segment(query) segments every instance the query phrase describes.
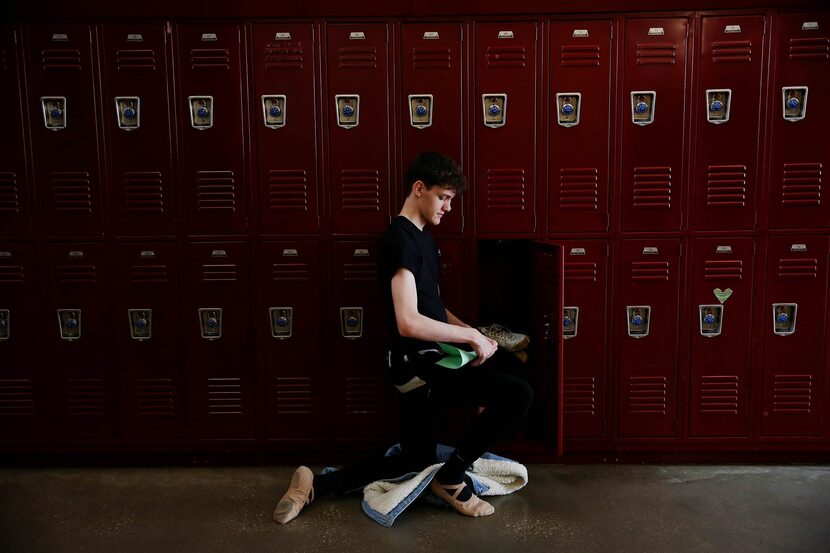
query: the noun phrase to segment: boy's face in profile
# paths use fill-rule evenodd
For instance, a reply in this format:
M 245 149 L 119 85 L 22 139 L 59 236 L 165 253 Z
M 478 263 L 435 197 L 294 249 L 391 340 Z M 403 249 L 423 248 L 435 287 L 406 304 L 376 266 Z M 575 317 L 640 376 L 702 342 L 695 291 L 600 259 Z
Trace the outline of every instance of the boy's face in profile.
M 452 209 L 451 203 L 456 194 L 455 191 L 444 187 L 440 185 L 436 185 L 428 189 L 424 183 L 420 181 L 416 181 L 414 185 L 414 192 L 417 198 L 420 211 L 422 216 L 427 223 L 434 225 L 440 224 L 442 217 Z

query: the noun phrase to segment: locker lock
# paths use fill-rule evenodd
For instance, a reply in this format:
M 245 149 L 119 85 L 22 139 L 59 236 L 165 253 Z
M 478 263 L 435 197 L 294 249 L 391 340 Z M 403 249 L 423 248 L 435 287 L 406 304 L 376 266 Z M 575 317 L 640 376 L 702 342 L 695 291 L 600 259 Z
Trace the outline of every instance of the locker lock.
M 130 327 L 131 338 L 135 340 L 142 341 L 147 340 L 151 338 L 151 332 L 152 310 L 147 308 L 143 309 L 128 309 L 128 316 Z
M 130 131 L 139 128 L 140 124 L 140 97 L 115 97 L 116 113 L 116 119 L 118 127 L 123 130 Z
M 359 95 L 335 95 L 335 104 L 338 126 L 345 128 L 352 128 L 358 126 L 359 122 L 359 103 L 360 99 Z
M 81 338 L 81 309 L 58 309 L 57 312 L 59 320 L 59 326 L 61 339 L 66 340 L 76 340 Z
M 806 117 L 807 97 L 808 87 L 785 87 L 782 89 L 783 111 L 783 116 L 785 120 L 793 122 L 800 121 Z
M 773 333 L 780 336 L 787 336 L 795 333 L 797 310 L 797 304 L 791 303 L 775 303 L 772 305 L 773 311 Z
M 650 315 L 650 306 L 626 306 L 627 316 L 627 327 L 629 336 L 635 338 L 641 338 L 649 335 Z
M 419 94 L 417 95 L 409 95 L 408 100 L 410 108 L 410 123 L 412 127 L 421 129 L 431 126 L 432 122 L 432 112 L 433 94 Z
M 713 304 L 711 305 L 699 305 L 700 331 L 700 335 L 708 337 L 712 337 L 720 335 L 722 331 L 722 324 L 724 312 L 724 305 Z
M 340 307 L 341 321 L 341 329 L 343 337 L 349 339 L 356 339 L 362 337 L 363 321 L 363 307 Z
M 271 307 L 269 310 L 269 314 L 271 325 L 272 337 L 280 339 L 286 339 L 292 336 L 293 307 Z
M 656 91 L 633 91 L 630 93 L 632 116 L 632 122 L 637 125 L 644 126 L 653 123 L 654 119 L 656 99 Z
M 221 338 L 222 334 L 222 308 L 199 308 L 198 311 L 201 331 L 201 335 L 204 339 L 211 340 L 215 340 Z
M 731 89 L 708 89 L 706 92 L 707 116 L 707 121 L 714 124 L 721 124 L 727 122 L 729 119 L 731 103 Z
M 56 131 L 65 129 L 67 125 L 67 102 L 66 97 L 42 97 L 41 99 L 44 118 L 44 124 L 46 129 Z
M 202 130 L 211 128 L 214 122 L 213 107 L 213 96 L 189 96 L 188 99 L 190 106 L 191 127 Z
M 276 129 L 285 126 L 286 99 L 286 95 L 264 95 L 260 98 L 262 99 L 264 123 L 266 127 Z
M 563 317 L 562 321 L 563 335 L 564 339 L 574 338 L 577 334 L 578 330 L 579 306 L 563 307 Z
M 494 94 L 482 94 L 483 110 L 483 122 L 485 126 L 494 128 L 504 126 L 506 122 L 507 94 L 502 93 Z
M 0 309 L 0 340 L 8 340 L 10 333 L 10 313 L 8 309 Z
M 557 121 L 559 125 L 566 127 L 571 127 L 579 124 L 580 116 L 581 93 L 556 93 L 557 113 Z

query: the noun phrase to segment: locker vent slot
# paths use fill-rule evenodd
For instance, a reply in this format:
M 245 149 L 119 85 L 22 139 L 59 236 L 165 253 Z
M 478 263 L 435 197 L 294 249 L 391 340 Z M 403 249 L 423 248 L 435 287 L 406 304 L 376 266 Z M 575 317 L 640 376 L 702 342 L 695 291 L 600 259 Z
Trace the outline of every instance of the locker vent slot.
M 302 48 L 293 47 L 289 48 L 283 47 L 274 47 L 272 44 L 265 47 L 265 53 L 264 60 L 266 69 L 303 69 L 304 53 Z
M 792 259 L 780 258 L 778 268 L 778 278 L 792 278 L 799 279 L 803 278 L 814 279 L 818 279 L 818 259 L 814 258 Z
M 202 282 L 236 282 L 238 279 L 238 268 L 236 264 L 202 264 Z
M 309 415 L 313 413 L 312 386 L 311 378 L 305 377 L 278 377 L 276 380 L 276 415 Z
M 563 410 L 565 415 L 585 415 L 596 416 L 596 379 L 593 377 L 565 377 L 563 394 L 564 396 Z
M 597 264 L 593 262 L 566 262 L 564 265 L 564 278 L 566 282 L 591 282 L 596 283 L 598 271 L 597 268 Z
M 20 192 L 15 172 L 0 172 L 0 213 L 21 213 L 20 198 Z
M 812 375 L 780 375 L 776 374 L 774 380 L 773 413 L 780 414 L 811 414 L 812 410 Z
M 488 169 L 486 185 L 487 193 L 487 210 L 525 210 L 526 180 L 524 169 Z
M 344 281 L 376 281 L 378 277 L 376 262 L 372 261 L 373 262 L 355 263 L 345 263 L 343 266 L 343 273 Z
M 105 399 L 104 388 L 102 379 L 67 379 L 67 414 L 71 416 L 103 416 L 106 414 L 105 407 Z
M 208 415 L 243 415 L 242 388 L 240 378 L 208 378 Z
M 236 211 L 235 190 L 235 177 L 233 171 L 197 171 L 197 202 L 198 210 L 223 210 Z
M 600 66 L 600 45 L 581 45 L 564 45 L 561 49 L 561 66 Z
M 191 70 L 214 69 L 230 70 L 230 55 L 228 49 L 205 49 L 195 48 L 190 51 L 191 59 Z
M 25 276 L 24 267 L 21 265 L 0 265 L 0 284 L 25 284 Z
M 821 202 L 823 163 L 792 163 L 794 164 L 783 164 L 782 193 L 781 203 L 785 206 L 820 206 Z
M 588 210 L 595 211 L 599 209 L 598 178 L 598 170 L 594 168 L 562 168 L 560 172 L 560 208 L 564 210 Z
M 700 414 L 725 415 L 738 415 L 739 381 L 738 376 L 733 376 L 702 376 L 701 381 Z
M 667 412 L 667 381 L 666 377 L 643 377 L 631 376 L 629 379 L 629 414 L 657 415 L 661 415 L 665 416 Z
M 270 170 L 268 183 L 269 189 L 269 210 L 274 211 L 308 211 L 308 185 L 307 172 L 301 169 L 293 170 Z
M 42 68 L 45 70 L 59 70 L 68 69 L 82 71 L 81 51 L 77 49 L 43 49 L 41 53 Z
M 717 41 L 712 44 L 712 59 L 714 63 L 735 62 L 752 62 L 752 41 Z
M 452 68 L 452 63 L 451 52 L 449 48 L 412 48 L 411 65 L 413 69 L 432 68 Z
M 790 61 L 797 60 L 801 61 L 812 60 L 826 61 L 830 58 L 830 37 L 818 37 L 814 38 L 794 38 L 790 39 L 788 51 Z
M 97 273 L 95 265 L 60 265 L 58 268 L 59 283 L 86 284 L 95 284 L 97 281 Z
M 380 179 L 378 170 L 342 170 L 340 182 L 341 190 L 341 209 L 348 211 L 365 210 L 372 211 L 380 211 Z
M 746 207 L 747 185 L 747 171 L 745 165 L 724 165 L 722 166 L 709 166 L 707 173 L 707 206 L 716 208 L 725 207 L 725 208 Z
M 527 67 L 527 61 L 526 48 L 518 46 L 516 47 L 488 47 L 485 56 L 487 68 L 510 67 Z
M 175 403 L 175 394 L 172 379 L 168 378 L 146 378 L 137 380 L 137 404 L 139 416 L 172 418 L 176 416 Z
M 138 215 L 152 213 L 164 213 L 163 185 L 162 174 L 156 171 L 146 172 L 124 172 L 125 208 L 129 215 Z
M 34 405 L 33 382 L 27 379 L 0 380 L 0 417 L 7 416 L 34 416 Z
M 157 69 L 156 62 L 156 55 L 154 50 L 144 49 L 132 49 L 128 50 L 116 50 L 116 66 L 118 71 L 127 70 L 149 70 L 154 71 Z
M 380 378 L 362 377 L 346 377 L 346 415 L 360 415 L 379 414 L 382 403 L 381 397 L 382 397 L 384 387 Z
M 655 208 L 670 209 L 672 204 L 672 167 L 633 167 L 633 208 Z
M 274 263 L 272 266 L 272 281 L 309 281 L 311 277 L 310 265 L 307 263 Z
M 649 64 L 675 64 L 677 56 L 677 44 L 668 42 L 656 42 L 652 43 L 636 43 L 636 64 L 640 65 Z
M 130 265 L 129 278 L 131 283 L 142 284 L 163 284 L 168 282 L 168 273 L 166 265 L 153 264 L 155 265 Z
M 93 212 L 92 203 L 91 179 L 88 172 L 53 172 L 51 176 L 52 202 L 53 211 L 60 214 L 81 213 L 89 213 Z
M 706 260 L 704 270 L 704 280 L 715 280 L 732 279 L 741 280 L 743 273 L 743 262 L 740 260 Z
M 632 281 L 653 281 L 657 280 L 670 281 L 670 266 L 669 262 L 662 262 L 656 261 L 652 262 L 638 261 L 632 262 Z
M 343 69 L 360 69 L 365 68 L 374 69 L 378 67 L 377 62 L 377 50 L 373 47 L 341 47 L 338 51 L 338 68 Z

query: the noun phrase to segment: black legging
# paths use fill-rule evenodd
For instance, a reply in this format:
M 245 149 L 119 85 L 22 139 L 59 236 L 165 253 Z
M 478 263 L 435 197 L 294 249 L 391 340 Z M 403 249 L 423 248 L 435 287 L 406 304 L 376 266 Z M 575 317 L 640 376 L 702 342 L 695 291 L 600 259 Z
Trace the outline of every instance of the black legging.
M 455 406 L 471 408 L 482 406 L 486 409 L 472 421 L 457 447 L 456 452 L 471 464 L 483 454 L 493 443 L 509 434 L 525 417 L 532 402 L 533 392 L 523 372 L 524 366 L 511 354 L 499 349 L 493 357 L 478 367 L 467 365 L 459 369 L 448 369 L 434 364 L 440 355 L 428 353 L 418 356 L 416 374 L 428 384 L 400 395 L 400 421 L 401 455 L 376 458 L 348 466 L 326 475 L 315 476 L 314 485 L 316 495 L 342 493 L 361 488 L 374 481 L 394 478 L 410 472 L 416 472 L 436 463 L 436 447 L 440 413 L 446 406 Z

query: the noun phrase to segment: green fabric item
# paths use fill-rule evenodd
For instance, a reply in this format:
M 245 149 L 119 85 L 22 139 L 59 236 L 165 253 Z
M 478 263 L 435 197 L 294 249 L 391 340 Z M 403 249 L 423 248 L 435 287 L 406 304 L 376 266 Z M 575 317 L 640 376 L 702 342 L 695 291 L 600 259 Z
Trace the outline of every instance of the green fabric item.
M 436 364 L 450 369 L 457 369 L 465 365 L 477 357 L 477 354 L 473 351 L 467 351 L 445 343 L 437 342 L 440 347 L 447 355 L 436 362 Z

